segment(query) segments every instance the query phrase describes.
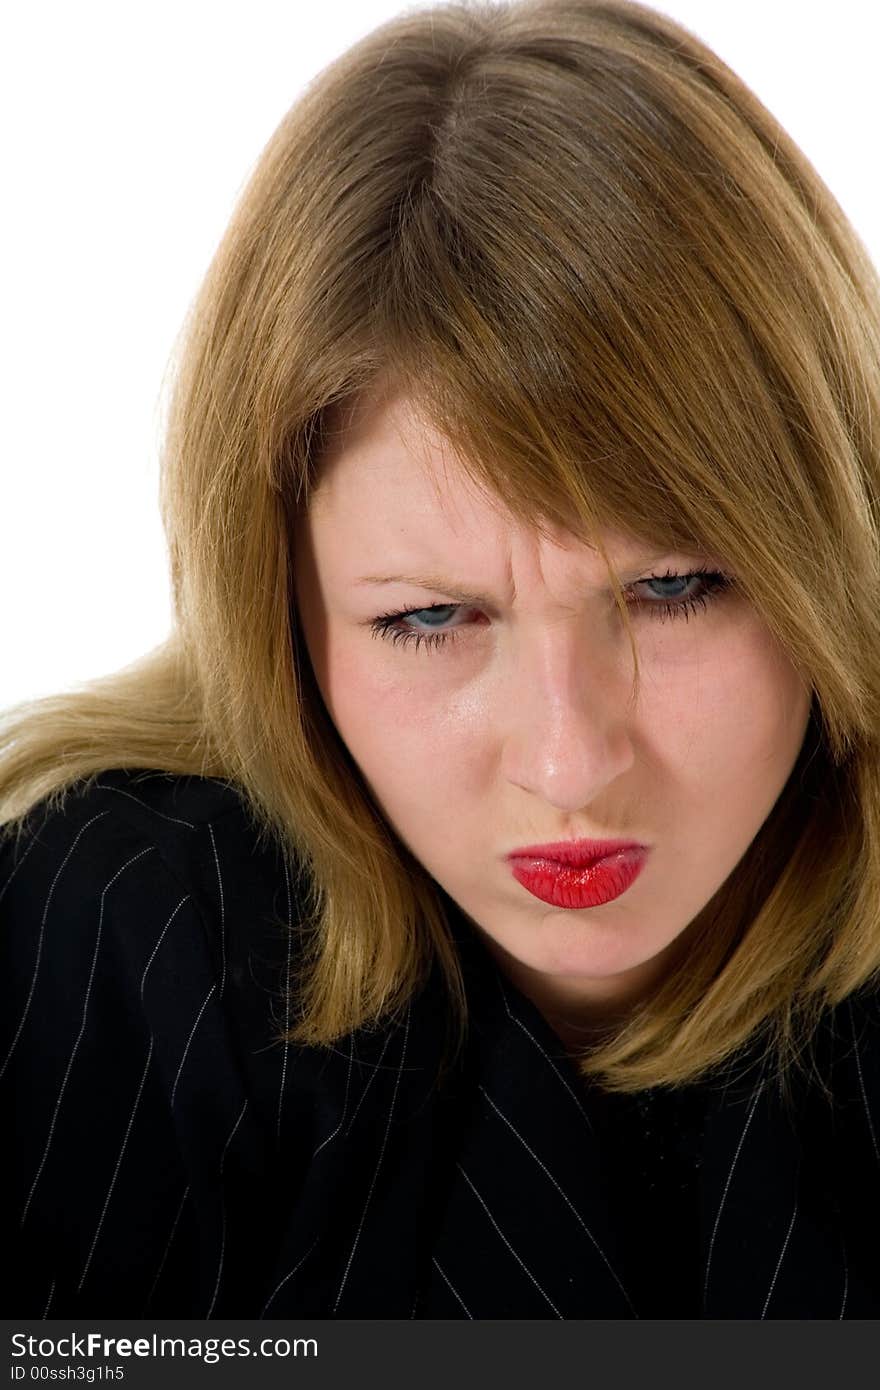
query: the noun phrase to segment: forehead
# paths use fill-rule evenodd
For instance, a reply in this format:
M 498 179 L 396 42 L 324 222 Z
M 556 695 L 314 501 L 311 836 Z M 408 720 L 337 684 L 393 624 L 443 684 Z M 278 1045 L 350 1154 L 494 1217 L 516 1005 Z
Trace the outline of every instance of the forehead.
M 500 493 L 480 484 L 465 467 L 447 439 L 422 418 L 412 400 L 400 392 L 367 396 L 334 411 L 329 417 L 309 510 L 315 521 L 335 530 L 345 529 L 355 544 L 358 536 L 376 541 L 390 533 L 402 540 L 430 531 L 430 540 L 452 539 L 487 546 L 516 538 L 530 546 L 543 543 L 559 549 L 592 556 L 598 548 L 573 533 L 544 519 L 527 527 L 508 510 Z M 621 528 L 604 528 L 601 533 L 604 544 L 617 560 L 639 559 L 658 548 L 648 539 Z
M 362 397 L 350 405 L 335 410 L 327 422 L 312 503 L 316 509 L 358 507 L 378 489 L 431 493 L 441 508 L 464 490 L 477 491 L 445 438 L 420 417 L 414 404 L 406 395 L 386 393 Z M 500 507 L 500 498 L 488 499 Z

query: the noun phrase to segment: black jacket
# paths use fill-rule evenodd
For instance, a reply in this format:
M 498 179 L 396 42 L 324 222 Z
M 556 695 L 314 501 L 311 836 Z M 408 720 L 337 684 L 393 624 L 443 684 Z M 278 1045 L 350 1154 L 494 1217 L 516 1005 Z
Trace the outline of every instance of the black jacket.
M 260 845 L 237 793 L 217 780 L 115 770 L 52 816 L 37 807 L 21 844 L 0 850 L 0 1111 L 7 1123 L 0 1237 L 6 1317 L 683 1318 L 872 1318 L 880 1315 L 880 996 L 862 990 L 826 1017 L 817 1041 L 817 1062 L 832 1096 L 799 1074 L 789 1111 L 752 1048 L 715 1083 L 617 1098 L 584 1083 L 538 1010 L 508 982 L 447 899 L 464 963 L 472 1024 L 457 1068 L 437 1082 L 447 1004 L 436 974 L 395 1026 L 356 1032 L 329 1049 L 282 1046 L 272 1039 L 287 1010 L 284 987 L 296 947 L 296 865 Z

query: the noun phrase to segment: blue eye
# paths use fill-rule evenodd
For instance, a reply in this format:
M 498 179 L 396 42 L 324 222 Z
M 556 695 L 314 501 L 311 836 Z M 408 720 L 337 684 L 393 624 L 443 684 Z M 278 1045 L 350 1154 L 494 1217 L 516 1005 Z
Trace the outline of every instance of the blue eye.
M 660 621 L 684 616 L 685 620 L 731 588 L 734 582 L 731 577 L 719 571 L 701 570 L 681 575 L 668 571 L 664 576 L 654 575 L 640 581 L 634 586 L 684 586 L 683 592 L 662 592 L 656 596 L 659 601 L 636 599 L 629 605 Z M 436 649 L 456 639 L 468 624 L 461 624 L 455 627 L 440 627 L 464 606 L 459 604 L 435 604 L 424 607 L 412 607 L 378 617 L 370 624 L 372 634 L 396 644 L 415 643 L 415 649 L 422 645 Z M 426 626 L 413 626 L 416 621 Z
M 420 645 L 439 647 L 452 638 L 459 629 L 438 630 L 427 630 L 411 626 L 408 620 L 417 617 L 424 622 L 426 615 L 429 629 L 436 618 L 437 624 L 455 613 L 460 605 L 450 604 L 446 605 L 432 605 L 421 608 L 408 608 L 399 612 L 381 616 L 370 625 L 374 636 L 381 636 L 394 643 L 402 643 L 415 642 L 416 648 Z

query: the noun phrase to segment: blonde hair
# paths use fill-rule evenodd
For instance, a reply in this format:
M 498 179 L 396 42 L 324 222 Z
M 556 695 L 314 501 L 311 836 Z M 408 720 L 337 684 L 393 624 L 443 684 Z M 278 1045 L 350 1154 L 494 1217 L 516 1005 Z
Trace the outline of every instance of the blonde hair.
M 225 778 L 241 792 L 261 834 L 276 837 L 305 867 L 310 939 L 297 982 L 291 1041 L 322 1045 L 401 1010 L 440 963 L 460 1041 L 467 1021 L 461 969 L 438 887 L 386 823 L 322 705 L 299 632 L 292 587 L 292 528 L 320 473 L 321 450 L 343 407 L 389 379 L 409 394 L 478 480 L 532 527 L 557 524 L 593 540 L 606 562 L 624 623 L 627 607 L 599 535 L 606 526 L 722 556 L 813 692 L 810 727 L 792 777 L 743 859 L 694 923 L 694 950 L 625 1024 L 584 1051 L 581 1071 L 618 1091 L 694 1080 L 759 1036 L 785 1068 L 799 1057 L 822 1012 L 880 973 L 880 391 L 880 285 L 868 255 L 818 174 L 757 98 L 701 41 L 669 18 L 626 0 L 518 0 L 512 3 L 451 3 L 401 15 L 365 37 L 318 76 L 279 125 L 257 164 L 185 323 L 162 459 L 161 507 L 170 553 L 176 623 L 168 640 L 133 665 L 74 691 L 8 709 L 0 731 L 0 821 L 15 835 L 38 800 L 60 807 L 70 787 L 114 766 Z

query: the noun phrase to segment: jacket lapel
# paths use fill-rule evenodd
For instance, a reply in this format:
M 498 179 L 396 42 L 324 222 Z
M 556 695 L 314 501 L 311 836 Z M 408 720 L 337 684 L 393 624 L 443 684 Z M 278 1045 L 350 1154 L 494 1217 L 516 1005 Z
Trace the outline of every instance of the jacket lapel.
M 458 1151 L 444 1219 L 436 1239 L 423 1315 L 492 1318 L 633 1317 L 634 1310 L 620 1271 L 603 1196 L 595 1134 L 579 1078 L 560 1043 L 536 1008 L 504 979 L 495 964 L 480 948 L 481 960 L 471 954 L 467 962 L 472 1028 L 465 1073 L 462 1077 Z

